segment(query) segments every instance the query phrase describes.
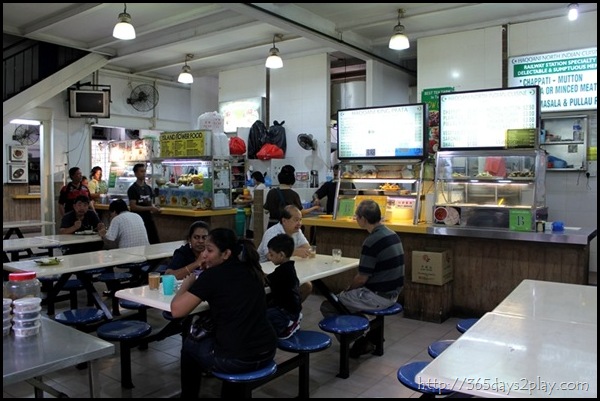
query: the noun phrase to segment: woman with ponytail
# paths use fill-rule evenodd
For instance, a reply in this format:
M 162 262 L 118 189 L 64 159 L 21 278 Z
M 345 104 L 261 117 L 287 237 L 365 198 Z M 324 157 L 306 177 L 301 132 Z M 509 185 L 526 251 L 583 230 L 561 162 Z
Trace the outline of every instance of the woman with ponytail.
M 200 390 L 200 371 L 205 370 L 214 370 L 231 373 L 237 373 L 258 370 L 272 361 L 276 353 L 277 337 L 266 316 L 265 276 L 261 268 L 257 251 L 253 242 L 238 238 L 232 229 L 218 228 L 210 231 L 206 240 L 203 255 L 206 267 L 199 276 L 189 275 L 183 282 L 171 303 L 171 314 L 177 318 L 187 316 L 203 301 L 209 302 L 212 331 L 200 338 L 196 335 L 187 335 L 183 343 L 181 354 L 181 372 L 182 398 L 198 398 Z

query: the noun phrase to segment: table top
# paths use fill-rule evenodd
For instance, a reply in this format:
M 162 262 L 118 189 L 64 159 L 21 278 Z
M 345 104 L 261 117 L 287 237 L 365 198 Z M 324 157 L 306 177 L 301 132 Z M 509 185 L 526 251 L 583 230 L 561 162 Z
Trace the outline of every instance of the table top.
M 3 251 L 7 252 L 25 249 L 36 248 L 43 248 L 58 247 L 61 245 L 55 241 L 37 237 L 27 237 L 23 238 L 16 238 L 3 240 Z
M 111 343 L 75 329 L 56 322 L 46 317 L 42 317 L 40 333 L 35 336 L 22 338 L 14 336 L 13 332 L 3 338 L 3 386 L 26 380 L 34 377 L 40 376 L 95 359 L 114 354 L 115 346 Z
M 168 242 L 148 245 L 144 246 L 140 246 L 124 248 L 120 248 L 120 251 L 131 254 L 141 256 L 145 256 L 147 260 L 151 260 L 160 259 L 173 256 L 174 251 L 186 243 L 183 241 L 172 241 Z
M 57 265 L 47 266 L 42 266 L 36 263 L 34 259 L 25 260 L 16 262 L 3 263 L 3 269 L 10 271 L 35 271 L 38 277 L 42 277 L 54 275 L 60 275 L 68 273 L 74 273 L 95 268 L 116 266 L 126 264 L 142 263 L 146 261 L 144 257 L 125 253 L 120 250 L 112 250 L 108 251 L 104 250 L 103 251 L 91 252 L 60 256 L 61 263 Z
M 340 273 L 357 267 L 360 259 L 343 257 L 339 262 L 333 262 L 332 255 L 318 255 L 314 258 L 293 258 L 300 283 L 315 280 Z M 161 290 L 150 290 L 146 284 L 145 286 L 123 289 L 116 292 L 116 297 L 140 303 L 161 310 L 170 311 L 170 305 L 173 295 L 165 296 Z M 271 262 L 261 263 L 263 271 L 268 274 L 275 270 L 275 265 Z M 208 309 L 208 304 L 203 302 L 194 311 L 194 313 Z
M 78 244 L 94 242 L 103 242 L 103 238 L 96 234 L 89 235 L 67 234 L 55 234 L 53 235 L 38 236 L 34 238 L 39 238 L 51 241 L 57 242 L 60 246 Z
M 498 313 L 531 317 L 535 319 L 549 319 L 562 321 L 597 324 L 597 287 L 525 279 L 492 311 Z
M 14 221 L 4 222 L 3 220 L 3 229 L 13 228 L 34 227 L 49 225 L 54 225 L 54 222 L 37 220 L 23 220 L 21 221 Z
M 525 280 L 493 311 L 486 314 L 419 373 L 417 380 L 425 384 L 452 389 L 461 393 L 484 397 L 587 397 L 597 398 L 597 287 L 530 280 Z

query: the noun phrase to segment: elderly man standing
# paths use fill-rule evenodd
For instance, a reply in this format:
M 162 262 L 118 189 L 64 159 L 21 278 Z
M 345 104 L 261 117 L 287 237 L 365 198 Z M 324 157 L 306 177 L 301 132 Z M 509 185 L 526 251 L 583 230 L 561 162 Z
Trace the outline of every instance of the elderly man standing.
M 391 306 L 396 302 L 404 284 L 404 253 L 401 241 L 397 234 L 382 223 L 381 211 L 377 203 L 372 200 L 364 200 L 358 206 L 355 212 L 357 222 L 360 227 L 366 229 L 369 233 L 363 242 L 358 270 L 348 288 L 337 296 L 340 303 L 351 313 L 357 313 L 363 310 L 383 309 Z M 354 343 L 350 351 L 350 356 L 356 358 L 363 354 L 370 353 L 374 348 L 374 341 L 371 341 L 368 333 L 364 336 L 359 337 Z M 338 310 L 328 301 L 324 301 L 321 306 L 321 312 L 325 317 L 338 314 Z
M 258 249 L 261 263 L 267 261 L 268 247 L 268 242 L 278 234 L 288 234 L 294 241 L 295 248 L 292 256 L 306 258 L 311 256 L 309 242 L 301 231 L 302 221 L 302 212 L 295 205 L 287 205 L 282 210 L 280 222 L 265 231 Z M 309 296 L 312 291 L 312 283 L 307 282 L 299 286 L 302 302 Z

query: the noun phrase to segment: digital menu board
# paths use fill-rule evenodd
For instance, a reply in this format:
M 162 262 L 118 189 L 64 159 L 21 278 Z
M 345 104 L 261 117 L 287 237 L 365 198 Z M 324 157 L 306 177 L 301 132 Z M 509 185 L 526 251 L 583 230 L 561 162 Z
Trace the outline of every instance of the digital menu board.
M 540 99 L 539 86 L 444 93 L 440 94 L 440 150 L 493 149 L 503 149 L 507 147 L 507 131 L 518 129 L 538 129 L 540 125 Z
M 428 114 L 426 103 L 412 104 L 338 110 L 337 114 L 338 132 L 338 156 L 339 160 L 382 159 L 423 159 L 425 155 L 425 144 Z

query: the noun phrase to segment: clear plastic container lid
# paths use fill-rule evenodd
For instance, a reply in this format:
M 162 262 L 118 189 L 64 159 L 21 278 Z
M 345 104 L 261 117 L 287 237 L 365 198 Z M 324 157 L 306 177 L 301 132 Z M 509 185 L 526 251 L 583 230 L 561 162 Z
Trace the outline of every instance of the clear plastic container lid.
M 38 334 L 41 326 L 41 322 L 38 321 L 34 326 L 25 328 L 12 327 L 13 330 L 16 337 L 27 337 L 31 336 L 36 335 Z
M 13 312 L 22 312 L 39 310 L 38 308 L 39 306 L 41 310 L 41 305 L 42 299 L 38 297 L 28 297 L 24 298 L 17 299 L 13 301 Z
M 40 325 L 40 317 L 38 316 L 37 318 L 29 319 L 13 319 L 12 324 L 14 328 L 28 328 L 35 327 Z
M 41 306 L 31 310 L 23 311 L 13 310 L 13 320 L 29 319 L 38 317 L 40 316 Z

